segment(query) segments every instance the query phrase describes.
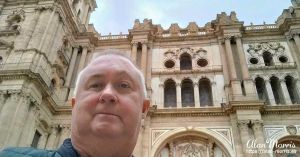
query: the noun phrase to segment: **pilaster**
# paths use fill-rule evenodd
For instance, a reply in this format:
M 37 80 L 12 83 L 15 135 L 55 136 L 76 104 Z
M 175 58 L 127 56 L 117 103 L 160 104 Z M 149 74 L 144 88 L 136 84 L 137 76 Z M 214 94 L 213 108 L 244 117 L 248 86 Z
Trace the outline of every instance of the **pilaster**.
M 47 141 L 46 148 L 50 150 L 56 149 L 57 146 L 56 145 L 58 138 L 58 130 L 59 130 L 58 126 L 53 126 L 52 125 L 51 130 L 49 137 Z
M 265 142 L 263 130 L 263 121 L 261 120 L 255 120 L 254 122 L 253 120 L 253 124 L 252 127 L 256 141 L 257 144 L 262 144 L 262 145 L 266 144 Z M 262 153 L 263 152 L 265 148 L 258 148 L 258 151 L 261 152 L 261 153 L 258 153 L 259 157 L 267 157 L 269 156 L 265 153 Z
M 72 52 L 71 62 L 70 62 L 68 70 L 66 79 L 65 86 L 69 87 L 71 82 L 72 76 L 74 69 L 76 60 L 78 53 L 78 47 L 74 47 L 73 54 Z
M 239 129 L 241 141 L 242 142 L 242 146 L 244 154 L 245 157 L 250 157 L 249 153 L 247 153 L 247 144 L 248 140 L 250 140 L 249 134 L 249 130 L 247 129 L 249 129 L 248 125 L 249 121 L 247 120 L 238 120 L 238 124 L 237 124 Z
M 0 126 L 7 126 L 5 127 L 0 127 L 0 148 L 2 148 L 6 143 L 9 137 L 10 131 L 11 126 L 12 128 L 12 123 L 14 118 L 15 110 L 16 112 L 19 103 L 20 95 L 19 93 L 9 93 L 9 95 L 8 99 L 4 105 L 1 112 L 0 117 Z
M 135 42 L 132 42 L 132 46 L 131 57 L 134 63 L 136 64 L 137 62 L 137 44 L 139 43 Z
M 176 92 L 177 104 L 177 108 L 182 108 L 181 93 L 181 83 L 176 83 Z
M 198 82 L 194 82 L 193 87 L 194 87 L 194 91 L 195 105 L 196 109 L 198 107 L 200 107 L 200 102 L 199 91 L 199 87 Z
M 288 88 L 287 88 L 285 79 L 280 79 L 280 83 L 284 99 L 285 99 L 285 104 L 291 105 L 292 104 L 288 90 Z
M 270 82 L 270 80 L 265 80 L 266 89 L 267 89 L 268 98 L 270 105 L 276 105 L 276 103 L 272 89 Z
M 69 138 L 70 128 L 71 127 L 67 125 L 63 125 L 62 128 L 61 133 L 59 138 L 59 142 L 58 145 L 61 145 L 66 138 Z
M 158 101 L 156 105 L 158 105 L 158 108 L 164 108 L 164 104 L 165 106 L 164 101 L 164 84 L 162 83 L 160 84 L 159 85 L 159 91 L 158 89 L 159 94 Z M 154 100 L 153 102 L 155 102 Z
M 30 105 L 30 100 L 28 96 L 26 94 L 22 93 L 19 98 L 19 101 L 18 101 L 16 110 L 14 112 L 14 118 L 11 120 L 10 121 L 12 124 L 9 130 L 10 133 L 8 137 L 6 146 L 14 146 L 18 145 L 21 135 L 24 130 L 26 124 L 26 120 L 28 113 Z
M 88 50 L 88 47 L 83 47 L 82 54 L 80 58 L 80 60 L 77 73 L 78 73 L 84 68 L 87 54 Z

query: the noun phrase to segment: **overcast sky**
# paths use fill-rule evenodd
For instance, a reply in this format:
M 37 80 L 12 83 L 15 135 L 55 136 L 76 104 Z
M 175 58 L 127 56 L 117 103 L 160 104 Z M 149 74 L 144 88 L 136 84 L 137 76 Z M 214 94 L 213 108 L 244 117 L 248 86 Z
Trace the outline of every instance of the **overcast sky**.
M 141 23 L 144 18 L 152 19 L 153 24 L 161 24 L 164 29 L 168 29 L 172 23 L 178 23 L 181 28 L 185 28 L 188 24 L 190 22 L 194 21 L 201 27 L 207 23 L 215 19 L 217 14 L 223 12 L 230 14 L 231 11 L 235 11 L 239 20 L 244 21 L 244 25 L 249 25 L 251 21 L 254 24 L 263 24 L 264 20 L 267 23 L 274 23 L 279 15 L 281 15 L 283 9 L 287 9 L 291 4 L 290 0 L 96 0 L 97 2 L 98 8 L 92 13 L 90 23 L 93 23 L 97 31 L 103 35 L 107 35 L 110 31 L 113 34 L 119 34 L 121 31 L 124 34 L 128 34 L 128 29 L 132 28 L 135 19 L 140 19 Z

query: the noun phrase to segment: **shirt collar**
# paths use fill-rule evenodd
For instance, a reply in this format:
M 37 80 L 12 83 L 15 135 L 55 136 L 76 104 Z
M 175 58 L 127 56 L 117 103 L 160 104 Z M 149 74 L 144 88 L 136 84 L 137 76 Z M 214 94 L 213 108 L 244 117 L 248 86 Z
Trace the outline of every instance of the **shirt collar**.
M 65 139 L 63 143 L 57 151 L 62 157 L 80 157 L 80 156 L 73 146 L 71 142 L 71 139 L 69 138 L 67 139 Z

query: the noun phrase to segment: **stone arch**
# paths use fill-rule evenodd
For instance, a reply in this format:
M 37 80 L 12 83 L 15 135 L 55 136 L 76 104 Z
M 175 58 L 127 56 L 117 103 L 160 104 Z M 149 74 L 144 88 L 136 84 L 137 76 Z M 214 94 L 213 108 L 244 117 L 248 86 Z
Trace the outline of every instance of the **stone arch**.
M 258 75 L 255 79 L 255 85 L 257 93 L 259 100 L 266 101 L 269 105 L 270 103 L 270 101 L 269 100 L 267 91 L 265 81 L 263 77 L 259 76 Z
M 290 75 L 286 75 L 284 78 L 288 91 L 290 98 L 292 103 L 294 104 L 299 102 L 299 96 L 297 88 L 296 81 L 295 77 L 294 77 Z
M 184 53 L 180 55 L 180 70 L 192 70 L 192 56 L 188 53 Z
M 262 54 L 263 59 L 265 64 L 265 66 L 273 66 L 274 65 L 274 61 L 272 53 L 268 51 L 264 51 Z
M 270 82 L 273 93 L 275 100 L 276 104 L 283 104 L 285 103 L 284 100 L 283 94 L 280 83 L 281 80 L 277 77 L 275 76 L 271 76 L 270 78 Z
M 182 80 L 181 85 L 181 98 L 182 106 L 185 107 L 193 107 L 195 106 L 194 91 L 194 85 L 192 80 L 188 78 L 184 78 L 186 79 Z
M 235 151 L 233 147 L 229 147 L 232 146 L 225 138 L 214 132 L 205 128 L 192 128 L 188 127 L 186 128 L 180 128 L 170 131 L 167 132 L 161 135 L 152 146 L 151 150 L 150 151 L 150 157 L 157 157 L 161 149 L 169 142 L 179 137 L 190 136 L 201 137 L 208 138 L 217 144 L 225 154 L 226 156 L 231 157 L 235 156 Z
M 212 92 L 211 81 L 209 79 L 204 77 L 205 78 L 201 78 L 198 82 L 199 91 L 200 105 L 201 107 L 208 106 L 212 106 L 213 104 L 213 97 L 212 93 L 213 91 Z
M 172 79 L 168 79 L 164 81 L 164 107 L 176 107 L 177 105 L 176 86 L 176 82 Z

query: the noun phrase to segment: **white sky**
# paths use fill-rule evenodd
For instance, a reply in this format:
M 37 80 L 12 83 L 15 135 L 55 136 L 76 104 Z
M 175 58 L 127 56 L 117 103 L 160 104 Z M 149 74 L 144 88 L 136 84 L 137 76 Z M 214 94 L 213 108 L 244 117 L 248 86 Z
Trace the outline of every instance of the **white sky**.
M 121 31 L 124 34 L 128 34 L 128 29 L 132 28 L 135 19 L 139 19 L 141 23 L 144 18 L 152 19 L 153 24 L 161 24 L 164 29 L 168 29 L 172 23 L 178 23 L 181 28 L 185 28 L 188 24 L 190 22 L 194 21 L 201 27 L 207 23 L 215 19 L 218 13 L 225 12 L 229 15 L 231 11 L 235 11 L 239 20 L 244 21 L 244 25 L 250 25 L 251 22 L 256 25 L 266 22 L 268 24 L 273 24 L 284 9 L 287 9 L 291 4 L 291 0 L 96 0 L 97 2 L 98 8 L 92 13 L 90 23 L 93 23 L 97 31 L 103 35 L 107 35 L 110 31 L 113 34 L 119 34 Z

